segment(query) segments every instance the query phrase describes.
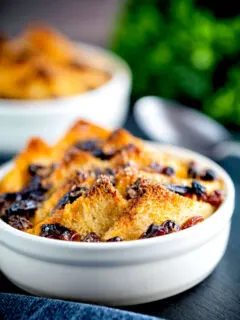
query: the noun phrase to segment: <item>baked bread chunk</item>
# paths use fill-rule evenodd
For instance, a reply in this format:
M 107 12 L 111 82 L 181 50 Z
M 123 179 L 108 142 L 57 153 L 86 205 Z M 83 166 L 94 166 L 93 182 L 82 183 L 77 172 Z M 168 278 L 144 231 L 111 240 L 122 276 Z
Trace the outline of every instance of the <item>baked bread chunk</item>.
M 80 120 L 74 125 L 56 145 L 50 146 L 38 138 L 32 138 L 24 151 L 16 157 L 13 167 L 0 182 L 0 213 L 3 220 L 11 226 L 23 231 L 43 237 L 72 241 L 96 242 L 105 241 L 121 241 L 141 239 L 164 235 L 190 227 L 209 217 L 220 205 L 224 198 L 224 186 L 222 181 L 211 168 L 202 168 L 191 159 L 187 160 L 162 152 L 157 152 L 123 129 L 119 129 L 112 132 L 93 124 Z

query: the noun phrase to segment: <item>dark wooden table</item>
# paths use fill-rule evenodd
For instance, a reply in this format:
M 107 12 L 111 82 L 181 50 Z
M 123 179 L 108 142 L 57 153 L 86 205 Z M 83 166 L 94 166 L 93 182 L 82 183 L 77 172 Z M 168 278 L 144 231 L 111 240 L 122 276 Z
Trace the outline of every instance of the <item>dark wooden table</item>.
M 229 173 L 232 177 L 234 181 L 236 189 L 236 208 L 232 223 L 232 227 L 229 244 L 226 252 L 222 260 L 215 270 L 205 281 L 193 288 L 183 293 L 164 300 L 151 303 L 134 306 L 124 307 L 123 309 L 145 314 L 147 314 L 174 320 L 217 320 L 235 320 L 240 319 L 240 205 L 239 201 L 240 187 L 240 159 L 229 158 L 224 160 L 221 164 Z M 0 274 L 0 287 L 2 292 L 18 293 L 27 294 L 8 281 L 4 276 Z M 132 131 L 135 135 L 146 138 L 136 125 L 130 116 L 126 124 L 126 128 Z

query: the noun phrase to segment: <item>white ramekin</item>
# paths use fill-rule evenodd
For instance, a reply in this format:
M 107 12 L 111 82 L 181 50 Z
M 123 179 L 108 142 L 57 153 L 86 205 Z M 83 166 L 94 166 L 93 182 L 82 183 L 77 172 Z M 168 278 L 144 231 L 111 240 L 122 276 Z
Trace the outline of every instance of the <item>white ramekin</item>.
M 208 276 L 216 266 L 224 254 L 228 241 L 232 214 L 234 207 L 234 186 L 228 174 L 216 164 L 210 160 L 191 151 L 185 149 L 169 146 L 161 146 L 156 143 L 154 148 L 195 160 L 205 166 L 212 167 L 224 181 L 226 188 L 226 198 L 218 210 L 210 217 L 203 222 L 191 228 L 175 233 L 164 236 L 149 239 L 115 243 L 77 243 L 48 239 L 30 235 L 15 229 L 0 220 L 0 263 L 1 271 L 14 283 L 21 288 L 33 294 L 43 296 L 85 301 L 111 305 L 127 305 L 143 303 L 165 298 L 181 292 L 197 284 Z M 11 163 L 2 167 L 0 171 L 1 177 L 9 170 Z
M 97 124 L 111 128 L 121 127 L 125 120 L 127 114 L 129 97 L 131 86 L 131 73 L 126 63 L 115 54 L 101 48 L 85 44 L 80 42 L 79 46 L 86 60 L 91 64 L 109 71 L 112 77 L 107 83 L 91 91 L 70 97 L 38 100 L 20 100 L 0 99 L 0 152 L 5 152 L 10 153 L 20 151 L 25 145 L 30 136 L 39 136 L 50 143 L 54 142 L 61 136 L 63 131 L 68 129 L 71 124 L 78 118 L 83 118 Z

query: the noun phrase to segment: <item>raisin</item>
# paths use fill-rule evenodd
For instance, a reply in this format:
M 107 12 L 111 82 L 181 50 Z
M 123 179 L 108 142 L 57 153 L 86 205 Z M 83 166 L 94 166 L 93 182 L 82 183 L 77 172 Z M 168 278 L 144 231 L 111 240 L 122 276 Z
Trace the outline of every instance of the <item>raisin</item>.
M 153 237 L 161 236 L 166 234 L 166 231 L 163 226 L 159 226 L 154 224 L 151 224 L 148 228 L 146 232 L 145 232 L 141 235 L 140 239 L 152 238 Z
M 28 217 L 33 215 L 38 206 L 37 202 L 33 200 L 20 200 L 22 201 L 14 202 L 7 210 L 7 215 L 8 217 L 12 215 L 21 215 Z
M 22 198 L 21 194 L 17 192 L 15 193 L 10 193 L 0 194 L 0 218 L 7 221 L 7 217 L 6 213 L 7 209 L 11 206 L 13 202 L 18 201 L 20 201 Z
M 167 166 L 163 168 L 161 172 L 163 174 L 168 176 L 172 176 L 175 175 L 175 170 L 171 167 Z
M 11 226 L 17 229 L 22 231 L 26 229 L 29 229 L 33 227 L 32 223 L 26 218 L 22 216 L 17 215 L 13 215 L 8 218 L 7 223 Z
M 192 188 L 188 186 L 178 185 L 172 184 L 170 184 L 165 187 L 170 191 L 174 192 L 183 196 L 184 196 L 191 193 L 192 192 Z
M 75 144 L 74 147 L 78 148 L 77 149 L 91 153 L 94 157 L 99 158 L 102 160 L 108 160 L 114 155 L 112 154 L 108 154 L 103 151 L 100 146 L 101 141 L 97 140 L 83 140 L 85 141 L 80 141 Z
M 29 184 L 23 189 L 21 190 L 21 194 L 26 198 L 28 198 L 29 197 L 31 193 L 37 192 L 41 192 L 43 194 L 47 192 L 51 187 L 51 185 L 49 184 L 43 184 L 42 180 L 41 182 L 41 177 L 37 176 L 34 176 L 31 180 Z
M 8 193 L 0 194 L 0 203 L 1 203 L 5 201 L 10 201 L 8 202 L 14 201 L 18 201 L 22 199 L 20 198 L 22 198 L 20 193 L 18 192 L 14 192 L 12 193 Z
M 217 179 L 217 175 L 216 174 L 213 170 L 209 169 L 206 170 L 201 174 L 200 178 L 205 181 L 212 181 Z
M 204 220 L 202 216 L 194 216 L 190 218 L 184 222 L 181 226 L 181 230 L 189 228 L 203 221 Z
M 83 194 L 86 190 L 86 187 L 80 187 L 74 186 L 71 191 L 70 191 L 63 196 L 58 202 L 56 206 L 54 208 L 51 213 L 53 214 L 56 210 L 62 209 L 64 208 L 66 204 L 72 203 L 78 198 L 83 195 Z
M 68 193 L 66 194 L 59 200 L 57 204 L 52 211 L 53 214 L 56 210 L 63 209 L 66 204 L 69 203 L 69 195 Z
M 166 234 L 174 232 L 178 232 L 180 230 L 180 226 L 178 224 L 171 220 L 166 220 L 166 221 L 162 223 L 162 226 L 165 230 Z
M 152 162 L 150 165 L 150 170 L 151 168 L 154 172 L 161 173 L 162 169 L 162 166 L 156 162 Z
M 100 238 L 96 233 L 92 232 L 91 232 L 87 234 L 82 241 L 83 242 L 101 242 Z
M 42 237 L 44 237 L 54 239 L 69 241 L 80 241 L 80 235 L 75 231 L 65 227 L 58 223 L 54 224 L 44 224 L 41 226 L 40 235 Z
M 28 199 L 37 201 L 38 202 L 42 202 L 45 198 L 44 193 L 40 191 L 34 191 L 28 194 L 23 195 L 23 197 Z
M 78 149 L 94 154 L 92 153 L 96 152 L 99 148 L 99 142 L 101 141 L 97 140 L 84 140 L 82 141 L 78 141 L 74 146 Z
M 206 194 L 206 188 L 197 181 L 195 179 L 192 183 L 192 193 L 198 196 L 199 197 L 200 197 L 205 194 Z
M 223 193 L 221 190 L 217 190 L 213 191 L 209 196 L 208 194 L 206 201 L 211 204 L 211 205 L 215 207 L 219 207 L 221 203 L 222 203 L 224 198 Z
M 110 160 L 113 156 L 114 155 L 110 153 L 110 154 L 104 152 L 103 150 L 99 149 L 99 151 L 94 154 L 94 156 L 102 160 Z
M 119 242 L 123 240 L 119 237 L 117 236 L 112 238 L 111 238 L 106 241 L 107 242 Z
M 188 173 L 188 178 L 192 178 L 195 179 L 197 178 L 199 174 L 197 169 L 196 166 L 195 162 L 190 162 L 189 165 L 187 175 Z

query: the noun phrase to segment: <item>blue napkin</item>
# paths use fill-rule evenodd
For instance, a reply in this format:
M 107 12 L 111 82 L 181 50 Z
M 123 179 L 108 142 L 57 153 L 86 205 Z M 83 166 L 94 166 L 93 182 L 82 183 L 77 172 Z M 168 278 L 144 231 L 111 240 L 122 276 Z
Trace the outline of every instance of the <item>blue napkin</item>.
M 9 320 L 52 320 L 50 319 L 59 320 L 111 320 L 155 320 L 157 318 L 111 308 L 100 306 L 52 299 L 47 299 L 28 296 L 17 294 L 10 294 L 0 293 L 0 319 Z

